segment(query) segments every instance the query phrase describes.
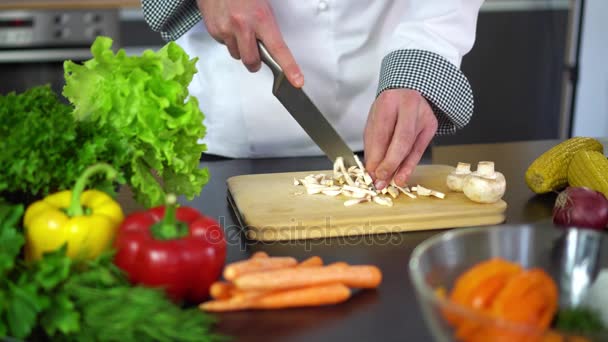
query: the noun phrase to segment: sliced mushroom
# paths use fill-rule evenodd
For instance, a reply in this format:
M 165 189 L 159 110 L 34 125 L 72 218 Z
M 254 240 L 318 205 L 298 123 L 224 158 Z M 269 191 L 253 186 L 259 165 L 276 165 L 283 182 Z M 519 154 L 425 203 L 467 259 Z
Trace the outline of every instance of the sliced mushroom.
M 364 181 L 366 185 L 370 185 L 373 184 L 373 179 L 371 177 L 368 173 L 364 173 Z
M 359 199 L 351 199 L 344 202 L 344 206 L 348 207 L 349 206 L 355 205 L 361 203 L 369 201 L 365 198 L 361 198 Z
M 348 190 L 347 191 L 364 193 L 368 195 L 375 196 L 376 194 L 375 192 L 367 189 L 368 188 L 364 188 L 353 186 L 345 185 L 341 188 L 344 190 Z
M 334 180 L 332 179 L 325 179 L 321 184 L 328 186 L 334 186 Z
M 416 193 L 421 196 L 430 196 L 432 191 L 431 190 L 421 186 L 419 184 L 415 187 L 416 189 Z
M 323 190 L 322 193 L 329 196 L 337 196 L 341 194 L 343 192 L 340 190 Z
M 431 194 L 436 197 L 442 199 L 444 199 L 445 198 L 445 194 L 441 192 L 432 190 Z
M 345 167 L 343 158 L 337 158 L 333 166 L 333 176 L 329 176 L 324 174 L 312 174 L 307 176 L 302 179 L 293 179 L 294 186 L 303 185 L 308 194 L 322 194 L 335 197 L 341 195 L 349 199 L 345 202 L 345 206 L 349 206 L 360 203 L 369 201 L 380 205 L 393 206 L 393 199 L 397 199 L 401 193 L 413 199 L 417 198 L 414 192 L 421 196 L 434 196 L 440 198 L 444 198 L 446 194 L 418 185 L 411 188 L 397 186 L 392 180 L 388 187 L 378 190 L 373 186 L 373 180 L 367 172 L 358 157 L 355 155 L 356 166 Z
M 387 187 L 388 190 L 387 191 L 392 198 L 397 198 L 399 195 L 399 191 L 396 187 L 392 186 Z
M 392 200 L 388 197 L 381 196 L 377 196 L 373 198 L 373 201 L 378 204 L 388 206 L 390 207 L 394 205 L 393 204 Z

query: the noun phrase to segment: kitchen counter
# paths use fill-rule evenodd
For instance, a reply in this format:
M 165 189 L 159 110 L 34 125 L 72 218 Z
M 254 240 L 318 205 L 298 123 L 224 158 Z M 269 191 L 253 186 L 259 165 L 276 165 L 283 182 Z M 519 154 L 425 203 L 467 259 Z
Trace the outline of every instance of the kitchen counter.
M 217 332 L 236 337 L 238 341 L 327 341 L 344 340 L 367 341 L 431 341 L 430 336 L 418 305 L 408 272 L 408 263 L 411 252 L 419 243 L 444 230 L 438 230 L 380 235 L 291 242 L 264 243 L 245 241 L 241 229 L 238 225 L 226 200 L 226 179 L 235 175 L 258 173 L 317 170 L 331 168 L 330 162 L 325 157 L 313 158 L 203 161 L 202 165 L 209 168 L 211 177 L 201 196 L 185 203 L 196 207 L 206 214 L 217 218 L 225 228 L 229 246 L 228 263 L 249 257 L 251 253 L 262 250 L 273 256 L 292 256 L 299 260 L 314 255 L 321 256 L 326 263 L 341 260 L 354 264 L 375 264 L 382 270 L 384 278 L 378 289 L 359 292 L 345 303 L 330 307 L 266 311 L 256 311 L 227 313 L 218 315 L 219 321 Z M 526 169 L 535 158 L 559 141 L 541 141 L 475 145 L 441 146 L 432 148 L 428 157 L 421 163 L 456 165 L 457 161 L 470 162 L 474 168 L 479 160 L 493 160 L 496 164 L 496 169 L 504 173 L 507 180 L 507 191 L 504 198 L 508 205 L 506 224 L 526 223 L 550 220 L 555 194 L 536 196 L 526 187 L 523 176 Z
M 141 0 L 4 0 L 0 2 L 0 10 L 17 9 L 19 10 L 24 9 L 101 9 L 114 8 L 118 9 L 125 8 L 137 8 L 141 7 Z

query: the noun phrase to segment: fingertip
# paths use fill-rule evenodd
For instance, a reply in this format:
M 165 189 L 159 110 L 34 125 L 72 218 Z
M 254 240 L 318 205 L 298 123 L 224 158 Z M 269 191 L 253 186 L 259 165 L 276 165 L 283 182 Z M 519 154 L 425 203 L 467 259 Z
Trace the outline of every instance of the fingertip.
M 406 175 L 399 173 L 401 174 L 396 175 L 396 176 L 394 179 L 395 184 L 401 187 L 405 186 L 407 179 Z
M 395 183 L 399 186 L 404 186 L 406 185 L 408 180 L 411 173 L 411 171 L 409 168 L 403 167 L 397 173 L 394 178 Z
M 302 74 L 298 72 L 297 72 L 293 74 L 292 73 L 291 80 L 292 78 L 292 83 L 295 87 L 300 88 L 304 85 L 304 78 Z
M 377 180 L 374 185 L 377 190 L 381 190 L 384 189 L 387 185 L 386 181 L 382 180 Z
M 388 177 L 388 172 L 384 169 L 380 169 L 375 172 L 375 175 L 376 173 L 378 179 L 381 180 L 386 180 Z

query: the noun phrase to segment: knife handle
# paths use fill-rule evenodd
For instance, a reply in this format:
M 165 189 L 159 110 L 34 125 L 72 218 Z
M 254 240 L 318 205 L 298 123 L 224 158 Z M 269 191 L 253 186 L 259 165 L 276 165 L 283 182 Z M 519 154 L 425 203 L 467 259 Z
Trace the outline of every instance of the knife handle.
M 261 41 L 257 40 L 257 42 L 261 58 L 261 59 L 271 70 L 276 78 L 279 74 L 283 73 L 282 69 L 279 65 L 273 58 L 264 45 Z

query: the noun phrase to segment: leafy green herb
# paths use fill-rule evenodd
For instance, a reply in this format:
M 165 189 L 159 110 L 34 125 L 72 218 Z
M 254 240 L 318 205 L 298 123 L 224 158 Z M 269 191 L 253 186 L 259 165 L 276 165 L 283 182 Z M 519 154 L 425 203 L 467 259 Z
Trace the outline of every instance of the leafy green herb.
M 577 334 L 593 334 L 605 332 L 605 328 L 600 315 L 595 311 L 589 308 L 580 307 L 578 308 L 561 309 L 556 316 L 555 321 L 555 328 L 565 332 Z
M 16 229 L 24 212 L 24 205 L 11 205 L 6 203 L 2 200 L 0 203 L 0 279 L 4 279 L 7 272 L 13 269 L 15 265 L 15 260 L 25 242 L 23 235 Z M 2 307 L 0 303 L 0 314 Z M 5 301 L 0 301 L 1 303 Z
M 147 207 L 163 204 L 165 192 L 174 192 L 190 199 L 199 194 L 208 180 L 208 170 L 199 168 L 201 154 L 207 147 L 199 142 L 206 132 L 203 122 L 204 116 L 199 108 L 197 99 L 189 95 L 187 87 L 196 71 L 195 65 L 197 58 L 190 60 L 185 51 L 174 42 L 170 42 L 157 52 L 147 50 L 140 56 L 128 56 L 122 48 L 116 54 L 111 50 L 112 40 L 106 37 L 98 37 L 90 48 L 94 57 L 81 65 L 67 60 L 64 65 L 66 84 L 62 94 L 75 106 L 74 117 L 80 122 L 92 122 L 103 128 L 111 128 L 127 140 L 131 149 L 131 163 L 126 173 L 127 181 L 133 190 L 136 200 Z M 162 178 L 161 183 L 156 177 Z
M 162 290 L 130 285 L 123 272 L 113 262 L 113 254 L 109 252 L 92 261 L 74 261 L 66 256 L 67 245 L 47 254 L 39 261 L 27 265 L 20 258 L 20 249 L 23 245 L 23 236 L 18 226 L 23 212 L 23 205 L 11 205 L 0 201 L 0 263 L 3 267 L 0 282 L 0 339 L 8 336 L 25 339 L 42 334 L 41 338 L 62 341 L 217 341 L 225 338 L 209 333 L 215 321 L 213 317 L 195 308 L 183 309 L 169 300 Z
M 72 107 L 62 103 L 48 85 L 33 88 L 19 94 L 13 92 L 0 97 L 0 171 L 0 194 L 11 195 L 19 194 L 20 198 L 13 200 L 19 203 L 30 202 L 35 198 L 45 196 L 52 192 L 71 188 L 76 179 L 86 167 L 100 161 L 107 162 L 119 170 L 130 163 L 130 150 L 127 141 L 110 127 L 97 127 L 94 123 L 76 122 L 72 115 Z M 100 178 L 96 178 L 90 183 L 90 187 L 112 187 Z

